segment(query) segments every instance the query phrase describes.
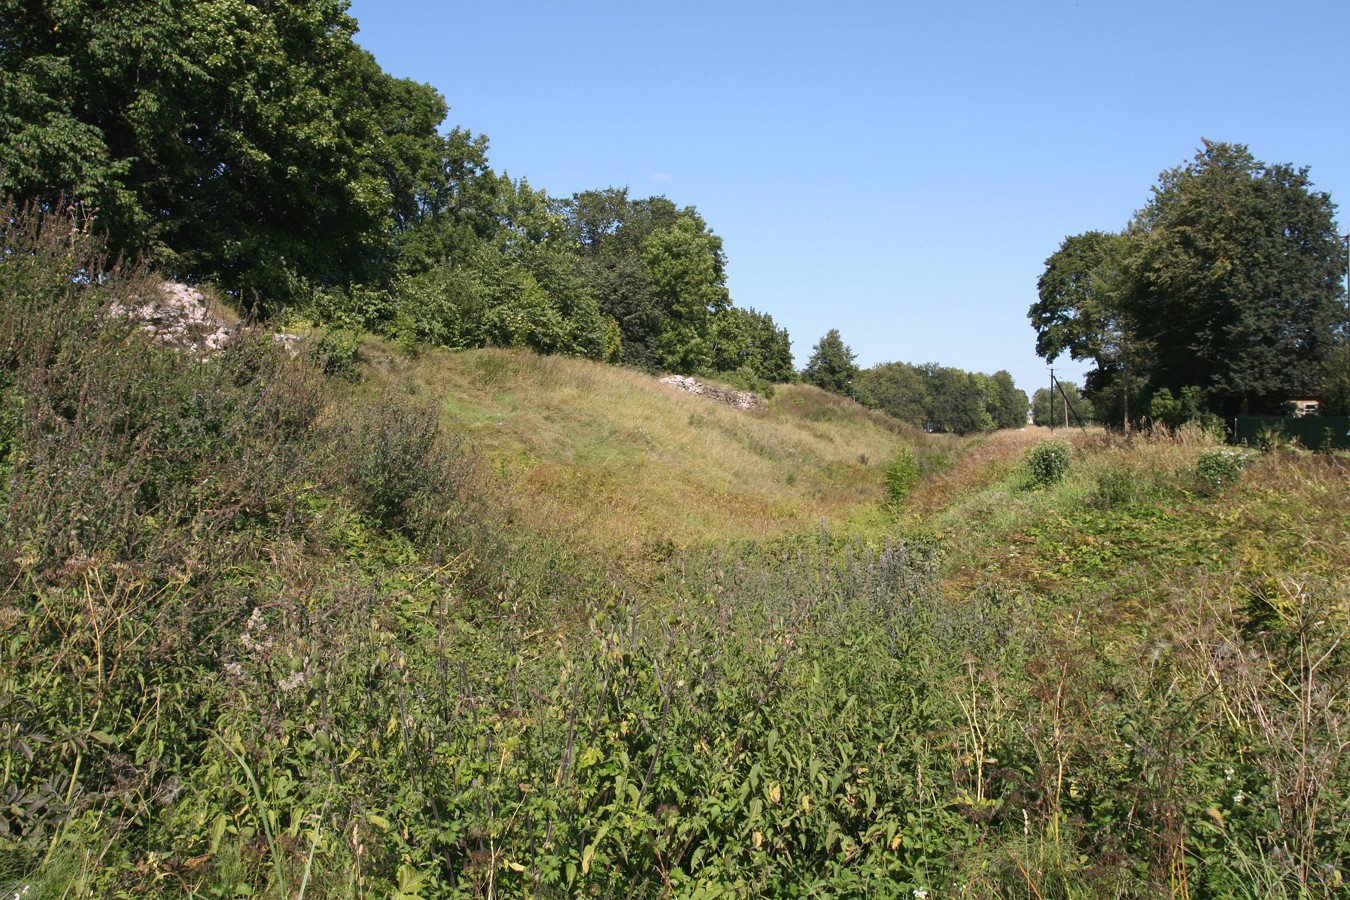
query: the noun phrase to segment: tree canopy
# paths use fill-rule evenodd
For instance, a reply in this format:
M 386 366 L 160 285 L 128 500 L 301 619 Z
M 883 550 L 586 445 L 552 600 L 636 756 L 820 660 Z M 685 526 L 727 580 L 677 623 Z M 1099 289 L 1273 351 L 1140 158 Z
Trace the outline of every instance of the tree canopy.
M 1345 261 L 1329 195 L 1314 190 L 1306 168 L 1261 163 L 1245 146 L 1206 141 L 1191 163 L 1163 172 L 1148 204 L 1120 234 L 1093 232 L 1068 237 L 1049 259 L 1039 282 L 1039 300 L 1028 312 L 1038 334 L 1037 352 L 1051 362 L 1061 353 L 1096 363 L 1087 380 L 1088 394 L 1100 412 L 1120 422 L 1148 408 L 1136 399 L 1164 389 L 1174 396 L 1195 388 L 1207 410 L 1224 414 L 1277 410 L 1286 398 L 1317 393 L 1346 315 L 1339 282 Z
M 387 74 L 357 42 L 347 0 L 206 0 L 186 5 L 160 0 L 0 0 L 0 193 L 53 208 L 75 203 L 103 234 L 113 255 L 143 259 L 165 275 L 191 282 L 213 282 L 254 313 L 283 313 L 318 324 L 375 330 L 410 345 L 423 343 L 461 349 L 495 344 L 614 361 L 647 371 L 720 376 L 749 385 L 795 378 L 790 337 L 767 313 L 733 306 L 723 242 L 696 209 L 660 196 L 634 199 L 626 188 L 608 187 L 560 198 L 490 168 L 487 137 L 446 125 L 448 102 L 434 87 Z M 852 353 L 834 330 L 818 344 L 803 377 L 830 390 L 852 395 L 858 371 Z M 981 421 L 1012 421 L 1015 389 L 996 379 L 969 389 L 970 413 Z
M 862 403 L 915 426 L 948 433 L 972 434 L 1025 426 L 1028 407 L 1027 394 L 1016 387 L 1011 375 L 1005 369 L 989 375 L 931 363 L 916 366 L 901 362 L 887 362 L 859 372 L 855 381 L 856 397 Z
M 371 278 L 390 255 L 390 240 L 399 217 L 413 214 L 442 140 L 435 131 L 446 114 L 445 102 L 431 87 L 389 77 L 352 39 L 356 27 L 343 0 L 303 0 L 282 4 L 228 0 L 183 4 L 159 0 L 66 0 L 60 3 L 0 2 L 0 161 L 7 191 L 23 197 L 77 200 L 96 213 L 114 251 L 145 256 L 179 277 L 208 278 L 265 305 L 281 300 L 296 280 L 342 285 Z

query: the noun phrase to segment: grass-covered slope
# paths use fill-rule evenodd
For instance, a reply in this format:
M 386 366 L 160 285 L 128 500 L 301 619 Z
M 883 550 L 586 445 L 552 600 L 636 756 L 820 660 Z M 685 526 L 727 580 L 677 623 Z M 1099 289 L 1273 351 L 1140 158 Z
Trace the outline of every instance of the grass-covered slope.
M 822 393 L 780 387 L 767 411 L 739 414 L 623 371 L 509 352 L 408 357 L 374 340 L 363 344 L 359 380 L 331 380 L 322 340 L 289 351 L 256 333 L 205 359 L 153 346 L 139 326 L 110 312 L 155 289 L 148 273 L 106 269 L 71 221 L 4 210 L 0 295 L 0 891 L 25 897 L 1170 897 L 1343 897 L 1350 857 L 1350 521 L 1345 460 L 1276 450 L 1238 455 L 1203 435 L 1006 432 L 951 446 L 900 432 Z
M 809 386 L 779 386 L 765 409 L 741 410 L 686 393 L 645 374 L 592 362 L 509 350 L 427 351 L 411 362 L 373 340 L 367 346 L 368 374 L 415 386 L 440 404 L 447 428 L 463 435 L 476 452 L 514 486 L 525 514 L 537 523 L 549 520 L 607 552 L 641 556 L 665 549 L 776 537 L 825 521 L 848 530 L 849 519 L 872 514 L 884 501 L 882 470 L 902 448 L 930 438 L 848 400 Z

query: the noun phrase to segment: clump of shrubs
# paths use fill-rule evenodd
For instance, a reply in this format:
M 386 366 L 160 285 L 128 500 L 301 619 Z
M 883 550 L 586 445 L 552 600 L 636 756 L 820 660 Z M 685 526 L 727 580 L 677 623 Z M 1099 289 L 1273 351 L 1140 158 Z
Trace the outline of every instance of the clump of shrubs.
M 1026 457 L 1026 468 L 1031 487 L 1046 487 L 1059 482 L 1069 471 L 1072 453 L 1068 444 L 1061 441 L 1048 441 L 1029 450 Z
M 1253 459 L 1252 451 L 1240 448 L 1219 448 L 1202 452 L 1197 460 L 1194 471 L 1197 479 L 1203 488 L 1210 492 L 1215 492 L 1239 479 L 1242 471 L 1250 465 Z

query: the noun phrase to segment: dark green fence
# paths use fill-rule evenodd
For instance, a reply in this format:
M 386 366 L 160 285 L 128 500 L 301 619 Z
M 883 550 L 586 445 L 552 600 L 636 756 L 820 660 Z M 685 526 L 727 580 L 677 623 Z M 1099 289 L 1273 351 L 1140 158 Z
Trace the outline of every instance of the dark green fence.
M 1278 435 L 1289 441 L 1296 440 L 1302 447 L 1312 450 L 1350 448 L 1350 417 L 1333 416 L 1278 417 L 1270 416 L 1246 416 L 1235 419 L 1234 435 L 1236 442 L 1254 445 L 1263 442 L 1273 435 Z

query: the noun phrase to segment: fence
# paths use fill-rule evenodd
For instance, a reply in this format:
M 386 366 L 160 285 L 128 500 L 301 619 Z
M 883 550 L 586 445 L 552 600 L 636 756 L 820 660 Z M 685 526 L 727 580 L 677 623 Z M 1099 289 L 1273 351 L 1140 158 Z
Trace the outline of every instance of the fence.
M 1236 419 L 1234 425 L 1234 437 L 1237 443 L 1256 444 L 1263 442 L 1273 435 L 1298 443 L 1309 450 L 1344 449 L 1350 448 L 1350 416 L 1306 416 L 1302 417 L 1244 416 Z

